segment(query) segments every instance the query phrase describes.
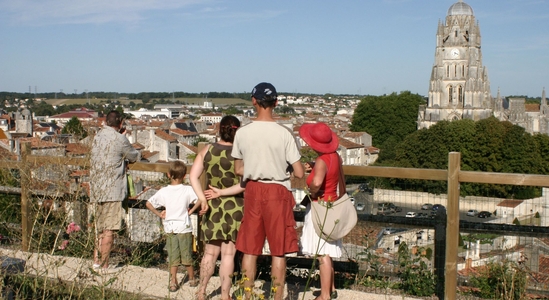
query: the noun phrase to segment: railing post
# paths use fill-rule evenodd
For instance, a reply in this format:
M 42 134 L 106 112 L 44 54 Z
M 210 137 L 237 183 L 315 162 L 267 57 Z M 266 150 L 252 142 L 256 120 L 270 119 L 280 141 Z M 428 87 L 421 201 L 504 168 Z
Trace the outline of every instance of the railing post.
M 21 156 L 22 166 L 20 170 L 21 198 L 21 206 L 22 228 L 22 251 L 29 251 L 30 247 L 30 243 L 32 235 L 32 219 L 31 215 L 32 210 L 31 208 L 32 206 L 30 198 L 31 198 L 30 187 L 30 178 L 31 176 L 29 163 L 27 159 L 31 152 L 31 144 L 28 142 L 21 144 Z
M 459 241 L 459 208 L 460 186 L 459 178 L 460 166 L 460 152 L 449 152 L 448 179 L 448 190 L 447 213 L 446 244 L 445 280 L 445 291 L 444 295 L 446 300 L 456 300 L 457 274 L 457 261 Z

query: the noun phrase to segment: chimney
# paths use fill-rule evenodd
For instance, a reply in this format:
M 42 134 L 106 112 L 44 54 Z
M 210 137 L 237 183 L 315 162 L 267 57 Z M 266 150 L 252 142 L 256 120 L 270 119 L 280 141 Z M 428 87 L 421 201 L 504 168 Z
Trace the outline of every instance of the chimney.
M 155 133 L 155 129 L 149 129 L 149 151 L 154 151 L 154 145 Z

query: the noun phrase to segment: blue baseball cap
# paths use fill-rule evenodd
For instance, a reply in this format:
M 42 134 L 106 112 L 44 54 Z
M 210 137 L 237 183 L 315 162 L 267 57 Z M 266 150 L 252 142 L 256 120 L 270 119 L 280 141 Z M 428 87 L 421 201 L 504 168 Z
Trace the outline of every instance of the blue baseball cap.
M 251 96 L 257 100 L 262 100 L 266 97 L 268 96 L 273 97 L 272 99 L 276 100 L 277 96 L 277 92 L 275 88 L 272 84 L 265 82 L 263 82 L 258 84 L 252 89 Z

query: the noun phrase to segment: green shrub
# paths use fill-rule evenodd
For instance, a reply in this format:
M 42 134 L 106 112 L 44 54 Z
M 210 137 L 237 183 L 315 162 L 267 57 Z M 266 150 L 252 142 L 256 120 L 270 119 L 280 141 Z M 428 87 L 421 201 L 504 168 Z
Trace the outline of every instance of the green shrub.
M 403 291 L 411 295 L 420 296 L 429 296 L 434 295 L 436 283 L 436 276 L 427 265 L 424 259 L 421 255 L 412 255 L 406 243 L 400 243 L 398 251 L 399 275 L 401 282 L 401 287 Z M 417 252 L 421 254 L 421 251 Z
M 480 290 L 473 293 L 480 297 L 492 299 L 507 299 L 518 300 L 522 298 L 526 291 L 526 284 L 527 276 L 526 272 L 515 263 L 510 261 L 505 261 L 501 262 L 493 262 L 487 265 L 485 269 L 481 271 L 479 275 L 471 278 L 471 284 Z
M 535 217 L 536 218 L 540 218 L 540 216 L 539 212 L 536 212 Z
M 516 225 L 521 225 L 520 220 L 519 222 L 518 218 L 516 218 L 513 220 L 513 224 Z

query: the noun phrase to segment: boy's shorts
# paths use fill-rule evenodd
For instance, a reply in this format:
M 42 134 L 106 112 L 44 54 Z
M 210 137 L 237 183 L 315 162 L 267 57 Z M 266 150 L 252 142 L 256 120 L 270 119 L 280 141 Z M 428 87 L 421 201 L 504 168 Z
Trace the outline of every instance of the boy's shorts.
M 104 230 L 120 230 L 122 225 L 122 202 L 100 202 L 95 204 L 95 224 L 97 232 L 101 232 Z
M 188 266 L 193 264 L 192 255 L 192 239 L 193 241 L 192 233 L 168 233 L 166 239 L 166 247 L 168 254 L 168 259 L 170 267 L 177 266 L 181 265 Z
M 298 242 L 296 229 L 296 223 L 293 214 L 293 209 L 295 205 L 295 201 L 291 192 L 285 187 L 279 184 L 273 183 L 265 183 L 249 181 L 246 186 L 246 190 L 244 198 L 244 216 L 238 234 L 236 244 L 236 248 L 240 251 L 246 254 L 257 255 L 261 255 L 264 243 L 266 237 L 270 247 L 271 256 L 283 256 L 289 253 L 293 253 L 298 251 Z

